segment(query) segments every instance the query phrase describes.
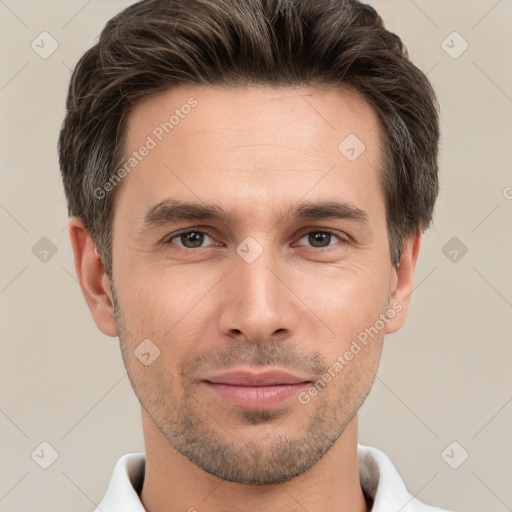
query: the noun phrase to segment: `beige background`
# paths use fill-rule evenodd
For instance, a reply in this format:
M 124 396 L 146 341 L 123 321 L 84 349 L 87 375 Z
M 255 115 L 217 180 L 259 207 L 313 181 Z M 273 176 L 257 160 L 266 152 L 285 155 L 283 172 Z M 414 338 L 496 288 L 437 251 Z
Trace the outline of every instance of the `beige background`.
M 403 38 L 415 63 L 429 75 L 438 93 L 442 112 L 441 189 L 434 227 L 424 237 L 409 320 L 404 329 L 387 339 L 378 379 L 360 414 L 360 442 L 385 450 L 403 476 L 409 491 L 425 502 L 463 512 L 512 511 L 511 467 L 512 383 L 512 271 L 512 143 L 511 0 L 373 0 L 389 27 Z M 76 281 L 68 237 L 65 201 L 59 174 L 56 147 L 70 73 L 78 58 L 94 41 L 107 19 L 130 2 L 115 0 L 70 1 L 0 0 L 1 59 L 0 78 L 1 135 L 0 222 L 3 236 L 0 266 L 1 349 L 0 370 L 0 425 L 1 441 L 0 512 L 91 511 L 104 495 L 115 461 L 125 452 L 143 450 L 138 404 L 124 371 L 116 339 L 107 338 L 95 328 Z M 30 46 L 42 31 L 48 31 L 60 47 L 44 60 Z M 30 455 L 45 440 L 58 452 L 58 459 L 45 471 Z M 469 249 L 454 263 L 444 246 L 454 236 Z M 43 236 L 51 240 L 57 252 L 41 262 L 36 245 Z M 457 31 L 470 46 L 456 59 L 464 43 L 453 31 Z M 456 469 L 449 467 L 460 462 L 466 450 L 470 457 Z

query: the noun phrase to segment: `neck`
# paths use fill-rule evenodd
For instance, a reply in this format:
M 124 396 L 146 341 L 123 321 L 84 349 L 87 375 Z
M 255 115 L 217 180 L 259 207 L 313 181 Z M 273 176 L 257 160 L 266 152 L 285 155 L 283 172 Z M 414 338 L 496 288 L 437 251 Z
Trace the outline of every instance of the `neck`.
M 368 510 L 360 484 L 357 450 L 357 415 L 352 421 L 341 436 L 324 457 L 306 472 L 284 483 L 261 485 L 238 483 L 226 481 L 205 472 L 176 451 L 167 441 L 142 408 L 143 425 L 146 448 L 146 460 L 144 484 L 141 494 L 141 501 L 148 512 L 201 512 L 205 510 L 209 512 L 225 512 L 243 510 L 248 512 L 264 510 L 271 510 L 275 512 L 326 512 L 367 512 Z

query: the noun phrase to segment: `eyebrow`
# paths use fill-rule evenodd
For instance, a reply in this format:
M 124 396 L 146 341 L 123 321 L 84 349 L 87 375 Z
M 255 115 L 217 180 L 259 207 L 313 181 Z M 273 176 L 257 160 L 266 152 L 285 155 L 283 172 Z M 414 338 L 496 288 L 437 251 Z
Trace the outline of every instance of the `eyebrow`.
M 231 223 L 235 220 L 234 214 L 215 204 L 185 202 L 173 199 L 166 199 L 151 207 L 140 219 L 141 230 L 145 230 L 179 221 L 204 220 Z M 341 219 L 363 224 L 368 222 L 368 216 L 365 211 L 351 204 L 345 202 L 331 201 L 310 202 L 300 201 L 284 213 L 280 220 L 304 220 Z

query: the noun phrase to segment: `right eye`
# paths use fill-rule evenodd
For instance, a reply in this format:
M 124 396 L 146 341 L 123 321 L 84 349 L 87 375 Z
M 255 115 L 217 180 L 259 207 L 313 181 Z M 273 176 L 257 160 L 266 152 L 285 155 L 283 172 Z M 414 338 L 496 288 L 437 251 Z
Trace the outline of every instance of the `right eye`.
M 170 245 L 176 245 L 187 250 L 190 249 L 203 248 L 202 246 L 206 238 L 207 239 L 213 240 L 209 235 L 207 231 L 203 230 L 195 229 L 188 229 L 172 235 L 163 242 Z

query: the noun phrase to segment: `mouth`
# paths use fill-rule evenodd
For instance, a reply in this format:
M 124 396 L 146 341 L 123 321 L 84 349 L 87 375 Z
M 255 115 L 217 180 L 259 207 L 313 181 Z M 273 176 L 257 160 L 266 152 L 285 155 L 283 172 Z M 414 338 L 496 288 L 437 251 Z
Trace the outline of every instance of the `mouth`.
M 302 390 L 311 385 L 312 381 L 285 371 L 271 370 L 258 373 L 243 370 L 227 372 L 209 377 L 201 381 L 219 397 L 235 406 L 247 409 L 268 409 L 278 407 L 295 396 Z

